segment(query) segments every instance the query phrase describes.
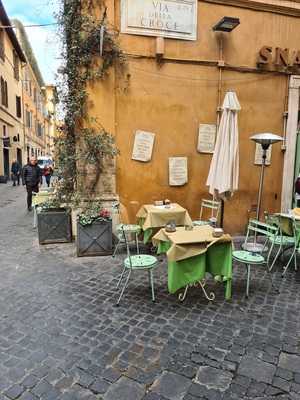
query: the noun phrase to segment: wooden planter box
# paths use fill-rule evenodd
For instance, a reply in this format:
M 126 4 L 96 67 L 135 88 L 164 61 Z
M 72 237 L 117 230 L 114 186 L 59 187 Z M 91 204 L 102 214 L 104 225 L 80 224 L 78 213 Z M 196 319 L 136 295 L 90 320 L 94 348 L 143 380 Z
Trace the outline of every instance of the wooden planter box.
M 102 222 L 100 221 L 96 221 L 89 225 L 83 226 L 77 221 L 77 236 L 76 240 L 77 244 L 77 257 L 86 256 L 103 256 L 112 254 L 112 221 L 108 221 Z
M 57 209 L 51 209 L 47 210 L 39 211 L 37 215 L 38 233 L 39 243 L 42 244 L 63 243 L 72 241 L 71 222 L 71 218 L 69 210 L 62 208 Z

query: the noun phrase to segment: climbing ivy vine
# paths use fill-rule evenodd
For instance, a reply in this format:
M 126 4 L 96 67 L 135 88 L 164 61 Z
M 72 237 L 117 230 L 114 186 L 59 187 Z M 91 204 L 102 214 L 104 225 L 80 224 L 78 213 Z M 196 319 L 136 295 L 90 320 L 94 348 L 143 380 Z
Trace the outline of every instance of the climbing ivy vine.
M 57 17 L 62 45 L 62 55 L 63 65 L 60 69 L 58 79 L 58 90 L 64 116 L 64 123 L 61 129 L 61 133 L 56 141 L 57 157 L 57 162 L 60 175 L 63 179 L 59 190 L 62 197 L 70 199 L 78 189 L 77 184 L 78 178 L 77 174 L 79 161 L 99 165 L 97 171 L 100 176 L 100 169 L 101 157 L 110 156 L 114 157 L 118 152 L 116 148 L 113 136 L 107 131 L 100 121 L 91 120 L 87 114 L 88 94 L 88 84 L 97 80 L 105 80 L 112 66 L 123 67 L 125 63 L 125 58 L 118 44 L 118 32 L 108 23 L 106 6 L 104 0 L 61 0 L 60 9 Z

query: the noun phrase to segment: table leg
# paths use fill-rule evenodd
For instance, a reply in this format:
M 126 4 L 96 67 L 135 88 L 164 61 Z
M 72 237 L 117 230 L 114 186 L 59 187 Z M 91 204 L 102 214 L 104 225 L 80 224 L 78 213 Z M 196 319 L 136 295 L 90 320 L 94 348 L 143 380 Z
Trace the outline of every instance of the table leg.
M 233 280 L 229 279 L 225 282 L 225 299 L 227 300 L 231 299 L 232 293 L 232 281 Z
M 212 301 L 215 299 L 215 295 L 212 291 L 208 294 L 205 288 L 206 284 L 206 280 L 204 279 L 197 282 L 190 284 L 186 286 L 184 292 L 179 294 L 178 297 L 178 298 L 182 303 L 185 299 L 189 288 L 194 287 L 200 287 L 202 290 L 206 299 L 210 301 Z

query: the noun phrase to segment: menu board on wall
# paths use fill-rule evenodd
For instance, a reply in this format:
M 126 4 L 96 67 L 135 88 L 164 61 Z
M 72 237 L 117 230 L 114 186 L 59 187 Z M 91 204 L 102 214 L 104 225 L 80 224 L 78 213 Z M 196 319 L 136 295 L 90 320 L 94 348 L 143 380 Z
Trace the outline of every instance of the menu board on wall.
M 151 160 L 155 136 L 155 135 L 156 134 L 139 130 L 135 132 L 135 138 L 133 150 L 132 155 L 132 159 L 138 161 L 147 162 Z
M 263 152 L 262 147 L 260 144 L 256 143 L 255 156 L 254 164 L 257 165 L 261 165 L 262 163 L 262 158 Z M 267 151 L 266 164 L 266 165 L 270 165 L 271 163 L 271 156 L 272 150 L 272 146 L 271 144 Z
M 170 157 L 169 160 L 169 185 L 172 186 L 181 186 L 187 183 L 188 181 L 187 157 Z
M 216 125 L 210 124 L 200 124 L 199 127 L 198 142 L 197 147 L 197 151 L 201 153 L 210 153 L 210 154 L 214 152 L 216 136 L 216 129 L 217 131 Z

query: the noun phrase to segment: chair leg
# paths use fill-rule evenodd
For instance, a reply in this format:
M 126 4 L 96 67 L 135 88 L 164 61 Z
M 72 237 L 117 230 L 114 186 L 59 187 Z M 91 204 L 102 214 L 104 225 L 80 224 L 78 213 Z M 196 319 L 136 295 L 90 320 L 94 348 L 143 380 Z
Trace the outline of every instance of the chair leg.
M 249 296 L 249 292 L 250 280 L 251 268 L 249 264 L 246 265 L 247 271 L 247 278 L 246 293 L 246 298 L 250 297 Z
M 138 233 L 135 234 L 136 248 L 137 254 L 139 254 L 139 246 L 138 237 Z
M 124 267 L 121 273 L 120 277 L 118 281 L 117 287 L 116 288 L 118 289 L 122 281 L 124 274 L 126 270 L 126 268 Z
M 270 272 L 272 270 L 277 260 L 281 250 L 282 250 L 282 246 L 280 246 L 276 254 L 270 267 L 268 268 Z M 269 258 L 271 253 L 270 253 L 267 261 L 267 265 L 270 265 L 268 264 L 269 262 Z
M 297 262 L 297 252 L 295 252 L 294 261 L 295 267 L 295 271 L 299 270 L 298 269 Z
M 294 248 L 291 256 L 288 262 L 284 268 L 283 269 L 282 277 L 284 277 L 285 274 L 294 256 L 295 258 L 296 256 L 296 249 Z
M 116 304 L 118 306 L 120 302 L 126 288 L 128 284 L 130 276 L 132 271 L 130 270 L 127 277 L 124 285 L 122 289 L 119 297 Z
M 117 245 L 115 247 L 114 251 L 112 255 L 112 257 L 115 257 L 117 251 L 121 241 L 120 240 L 119 238 Z
M 152 301 L 155 302 L 154 284 L 153 277 L 153 271 L 152 269 L 148 271 L 149 275 L 150 286 L 151 288 L 152 297 Z

